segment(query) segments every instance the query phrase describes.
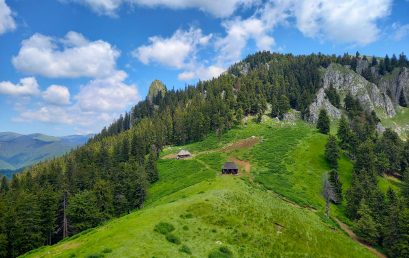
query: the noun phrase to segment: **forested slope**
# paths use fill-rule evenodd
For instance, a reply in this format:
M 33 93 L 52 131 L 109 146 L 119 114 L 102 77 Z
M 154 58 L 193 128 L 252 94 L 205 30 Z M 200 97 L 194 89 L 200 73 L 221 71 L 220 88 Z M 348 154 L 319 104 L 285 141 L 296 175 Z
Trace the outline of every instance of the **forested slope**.
M 263 52 L 249 57 L 218 78 L 187 87 L 183 90 L 158 90 L 146 100 L 139 103 L 129 112 L 105 129 L 86 145 L 60 158 L 40 164 L 15 177 L 9 182 L 3 177 L 0 190 L 0 255 L 5 257 L 16 256 L 42 245 L 55 243 L 66 237 L 95 226 L 113 217 L 124 215 L 135 209 L 143 207 L 150 184 L 157 182 L 159 178 L 157 162 L 160 151 L 167 145 L 179 145 L 203 140 L 208 134 L 214 134 L 216 139 L 241 123 L 244 117 L 254 116 L 257 123 L 261 122 L 264 114 L 281 119 L 287 119 L 286 115 L 290 108 L 297 110 L 305 121 L 310 118 L 310 107 L 322 85 L 321 69 L 326 69 L 332 63 L 342 64 L 350 69 L 357 70 L 362 59 L 370 63 L 366 57 L 345 55 L 341 57 L 321 55 L 297 56 Z M 391 248 L 390 252 L 402 256 L 407 245 L 403 233 L 405 229 L 405 213 L 396 214 L 397 210 L 405 207 L 406 197 L 395 201 L 396 193 L 389 190 L 387 199 L 377 188 L 377 175 L 389 174 L 402 176 L 406 170 L 407 149 L 405 144 L 389 130 L 381 138 L 375 128 L 379 122 L 375 112 L 369 113 L 365 106 L 360 105 L 360 100 L 349 94 L 341 96 L 331 88 L 326 97 L 335 104 L 339 103 L 341 112 L 346 115 L 337 139 L 344 152 L 355 163 L 352 178 L 352 186 L 346 197 L 348 201 L 346 213 L 351 220 L 356 222 L 363 237 L 372 243 Z M 398 58 L 371 59 L 370 65 L 360 71 L 365 78 L 375 82 L 396 69 L 406 70 L 408 62 L 403 54 Z M 293 183 L 291 177 L 282 182 L 282 176 L 271 176 L 269 167 L 260 168 L 261 174 L 254 179 L 261 184 L 284 182 L 290 187 Z M 336 182 L 337 174 L 333 171 L 331 179 Z M 399 153 L 399 158 L 394 160 L 392 153 Z M 281 194 L 287 197 L 283 183 Z M 395 240 L 403 240 L 395 247 Z M 404 99 L 398 105 L 405 106 Z M 330 200 L 339 203 L 339 198 Z M 378 215 L 379 209 L 386 212 Z M 395 231 L 384 231 L 393 227 Z M 267 148 L 275 148 L 274 143 Z M 363 235 L 369 230 L 371 235 Z M 385 222 L 401 224 L 390 225 Z M 360 157 L 362 153 L 370 155 Z M 264 160 L 269 164 L 269 157 Z M 390 146 L 397 147 L 391 151 Z M 314 197 L 321 195 L 315 192 Z

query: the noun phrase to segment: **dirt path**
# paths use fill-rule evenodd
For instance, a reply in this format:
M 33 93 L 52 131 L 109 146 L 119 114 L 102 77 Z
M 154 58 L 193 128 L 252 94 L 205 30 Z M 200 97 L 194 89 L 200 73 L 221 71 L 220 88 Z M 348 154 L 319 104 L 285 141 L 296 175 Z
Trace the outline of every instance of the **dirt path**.
M 334 218 L 335 220 L 340 226 L 354 241 L 358 243 L 362 246 L 366 247 L 368 249 L 378 257 L 381 258 L 387 258 L 387 256 L 386 256 L 371 246 L 360 240 L 356 234 L 349 228 L 350 227 L 336 218 Z
M 253 136 L 246 139 L 243 139 L 227 145 L 221 148 L 213 149 L 200 152 L 192 153 L 192 157 L 198 156 L 204 154 L 208 154 L 216 152 L 225 152 L 225 153 L 233 151 L 239 149 L 250 148 L 254 146 L 256 144 L 260 142 L 260 138 Z M 177 155 L 175 153 L 171 153 L 166 155 L 161 158 L 163 159 L 176 159 Z

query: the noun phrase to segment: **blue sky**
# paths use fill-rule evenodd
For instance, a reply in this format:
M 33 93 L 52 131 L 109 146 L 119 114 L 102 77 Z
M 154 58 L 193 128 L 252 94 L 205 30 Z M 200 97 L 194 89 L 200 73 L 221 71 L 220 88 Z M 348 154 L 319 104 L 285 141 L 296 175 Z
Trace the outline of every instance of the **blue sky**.
M 25 0 L 0 0 L 0 131 L 12 131 L 22 133 L 39 132 L 52 135 L 82 134 L 96 132 L 145 97 L 151 80 L 160 79 L 170 88 L 182 88 L 186 85 L 217 76 L 233 63 L 258 50 L 268 50 L 286 53 L 305 54 L 320 52 L 330 54 L 354 53 L 358 50 L 361 54 L 382 56 L 403 53 L 409 54 L 409 2 L 405 0 L 342 0 L 327 1 L 319 0 L 226 0 L 222 1 L 204 0 L 43 0 L 39 1 Z

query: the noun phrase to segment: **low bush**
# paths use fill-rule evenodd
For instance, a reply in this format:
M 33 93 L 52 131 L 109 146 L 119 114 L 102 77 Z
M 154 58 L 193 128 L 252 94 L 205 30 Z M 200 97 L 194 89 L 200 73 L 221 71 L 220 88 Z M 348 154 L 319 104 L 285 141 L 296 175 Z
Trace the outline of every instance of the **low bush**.
M 154 231 L 155 231 L 161 234 L 165 235 L 175 230 L 175 228 L 172 224 L 164 222 L 161 222 L 156 225 L 155 226 Z
M 169 232 L 166 236 L 166 239 L 170 242 L 178 245 L 179 244 L 181 243 L 180 239 L 176 236 L 170 233 Z

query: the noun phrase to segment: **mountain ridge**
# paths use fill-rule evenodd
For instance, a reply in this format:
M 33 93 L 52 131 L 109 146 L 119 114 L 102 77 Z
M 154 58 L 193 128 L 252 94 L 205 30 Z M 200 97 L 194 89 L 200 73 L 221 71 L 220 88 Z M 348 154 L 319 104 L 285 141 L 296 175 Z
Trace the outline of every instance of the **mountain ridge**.
M 19 171 L 26 167 L 42 161 L 63 155 L 72 149 L 81 145 L 85 144 L 92 135 L 72 135 L 59 137 L 51 136 L 39 133 L 25 134 L 21 134 L 13 132 L 0 132 L 0 171 L 6 171 L 9 176 L 14 171 Z

